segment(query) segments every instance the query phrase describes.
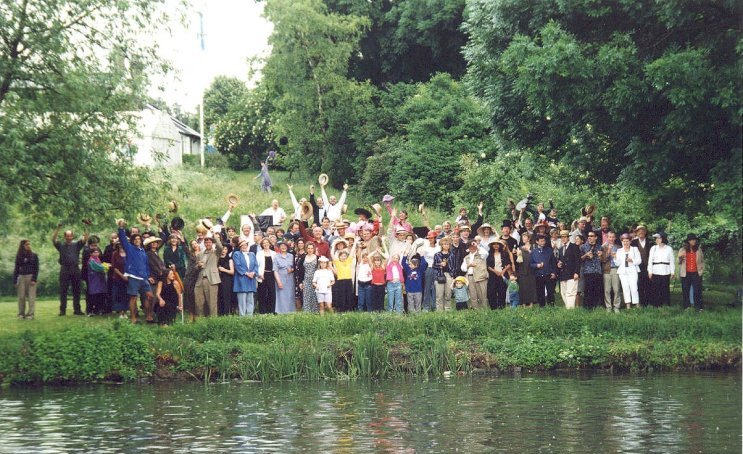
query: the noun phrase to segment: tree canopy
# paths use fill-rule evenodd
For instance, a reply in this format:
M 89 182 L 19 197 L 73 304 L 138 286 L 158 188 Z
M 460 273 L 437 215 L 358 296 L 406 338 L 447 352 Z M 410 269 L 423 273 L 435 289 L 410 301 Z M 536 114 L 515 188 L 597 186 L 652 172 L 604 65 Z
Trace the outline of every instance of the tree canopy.
M 70 221 L 83 217 L 111 217 L 147 204 L 146 193 L 153 178 L 131 164 L 132 150 L 129 145 L 128 133 L 134 126 L 135 114 L 143 105 L 150 74 L 168 69 L 156 56 L 156 49 L 138 35 L 154 21 L 163 22 L 162 1 L 136 0 L 125 2 L 106 0 L 62 1 L 54 0 L 0 2 L 0 147 L 3 151 L 0 155 L 0 197 L 17 205 L 27 217 L 40 222 L 50 222 L 55 219 Z M 0 210 L 7 210 L 11 204 L 2 203 Z

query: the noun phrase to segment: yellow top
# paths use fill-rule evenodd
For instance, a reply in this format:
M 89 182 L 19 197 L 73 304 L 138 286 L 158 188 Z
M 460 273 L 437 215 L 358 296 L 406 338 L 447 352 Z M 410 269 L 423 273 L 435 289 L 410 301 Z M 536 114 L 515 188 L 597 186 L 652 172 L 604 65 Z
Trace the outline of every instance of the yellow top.
M 348 280 L 352 279 L 352 261 L 350 258 L 346 258 L 346 260 L 342 261 L 339 259 L 334 259 L 333 264 L 337 273 L 337 280 Z

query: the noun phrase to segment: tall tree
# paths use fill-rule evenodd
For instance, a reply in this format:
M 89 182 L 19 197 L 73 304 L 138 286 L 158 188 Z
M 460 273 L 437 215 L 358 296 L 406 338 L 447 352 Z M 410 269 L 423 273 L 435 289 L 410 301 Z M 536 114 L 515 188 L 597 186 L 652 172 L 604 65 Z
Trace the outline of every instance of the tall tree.
M 209 131 L 216 127 L 217 123 L 226 116 L 230 109 L 244 102 L 248 93 L 248 89 L 245 82 L 236 77 L 224 76 L 216 76 L 204 94 L 204 123 L 205 131 Z
M 469 64 L 468 80 L 476 95 L 486 102 L 494 128 L 508 146 L 531 151 L 570 165 L 591 182 L 619 183 L 643 187 L 650 191 L 658 214 L 669 216 L 676 210 L 691 215 L 705 209 L 707 198 L 728 197 L 713 187 L 723 181 L 726 191 L 741 189 L 740 81 L 738 68 L 741 52 L 739 33 L 740 2 L 728 1 L 637 1 L 595 2 L 577 1 L 469 0 L 465 28 L 470 38 L 465 54 Z M 740 220 L 740 199 L 735 210 Z
M 143 104 L 149 75 L 167 69 L 157 56 L 155 47 L 141 39 L 142 30 L 154 22 L 167 22 L 162 9 L 162 1 L 132 0 L 125 2 L 110 0 L 3 0 L 0 4 L 0 150 L 0 198 L 18 205 L 29 218 L 37 220 L 72 220 L 95 215 L 111 218 L 115 214 L 147 206 L 146 190 L 151 187 L 145 171 L 132 167 L 129 143 L 130 130 L 135 127 L 136 113 Z M 0 211 L 9 209 L 9 203 L 0 203 Z M 0 212 L 0 221 L 7 218 Z
M 329 13 L 324 3 L 319 0 L 268 0 L 264 14 L 274 23 L 274 29 L 269 41 L 273 49 L 264 66 L 262 82 L 274 100 L 273 128 L 276 137 L 288 137 L 287 161 L 292 168 L 302 167 L 311 171 L 325 171 L 330 175 L 332 184 L 339 185 L 352 174 L 356 161 L 356 133 L 364 122 L 371 104 L 372 87 L 346 79 L 349 58 L 358 47 L 358 40 L 369 21 L 362 17 Z

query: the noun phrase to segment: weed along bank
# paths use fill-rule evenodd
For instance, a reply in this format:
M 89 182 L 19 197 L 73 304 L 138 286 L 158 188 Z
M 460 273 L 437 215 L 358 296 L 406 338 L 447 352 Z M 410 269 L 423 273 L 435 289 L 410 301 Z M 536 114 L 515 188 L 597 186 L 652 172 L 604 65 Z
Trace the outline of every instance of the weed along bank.
M 737 311 L 713 311 L 697 314 L 668 309 L 640 311 L 619 316 L 610 313 L 548 309 L 539 311 L 471 311 L 451 313 L 425 313 L 414 316 L 348 313 L 322 317 L 300 314 L 282 316 L 224 317 L 198 320 L 195 324 L 176 324 L 167 328 L 133 325 L 117 320 L 104 324 L 6 334 L 0 338 L 0 379 L 3 385 L 153 380 L 326 380 L 406 376 L 427 377 L 513 370 L 532 371 L 607 369 L 614 371 L 738 369 L 741 361 L 741 317 Z

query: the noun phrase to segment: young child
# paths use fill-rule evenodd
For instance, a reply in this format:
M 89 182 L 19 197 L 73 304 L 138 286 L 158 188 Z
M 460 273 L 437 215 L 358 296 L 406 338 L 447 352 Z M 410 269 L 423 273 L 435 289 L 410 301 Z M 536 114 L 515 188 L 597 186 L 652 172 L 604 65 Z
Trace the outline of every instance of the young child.
M 405 288 L 407 293 L 408 303 L 408 312 L 420 312 L 423 292 L 423 279 L 427 266 L 426 262 L 420 255 L 416 253 L 408 260 L 407 256 L 403 258 L 402 264 L 405 278 Z
M 386 268 L 383 262 L 383 258 L 376 250 L 372 257 L 372 265 L 371 270 L 372 278 L 371 285 L 372 289 L 371 294 L 372 294 L 371 301 L 371 311 L 382 311 L 384 306 L 384 302 L 386 283 Z
M 507 290 L 511 307 L 514 308 L 518 306 L 520 302 L 519 293 L 519 285 L 517 279 L 517 277 L 514 272 L 510 273 L 509 281 L 507 286 Z
M 388 311 L 393 312 L 402 313 L 403 309 L 403 301 L 402 288 L 405 282 L 403 269 L 400 263 L 400 258 L 398 254 L 392 254 L 390 261 L 387 265 L 386 270 L 386 274 L 388 301 Z
M 336 276 L 336 281 L 332 288 L 333 298 L 335 309 L 340 312 L 353 311 L 356 305 L 354 300 L 353 281 L 353 271 L 355 267 L 355 259 L 350 257 L 355 257 L 355 253 L 348 251 L 346 248 L 338 252 L 338 256 L 333 261 L 333 270 Z
M 464 310 L 468 308 L 469 297 L 468 286 L 468 281 L 464 276 L 459 276 L 455 278 L 452 284 L 452 293 L 454 297 L 456 305 L 456 310 Z
M 469 224 L 468 214 L 466 208 L 462 207 L 459 211 L 459 215 L 457 217 L 455 221 L 457 225 Z
M 315 290 L 319 307 L 320 314 L 323 315 L 326 309 L 330 312 L 332 312 L 332 287 L 335 282 L 333 273 L 329 266 L 329 260 L 324 256 L 320 256 L 318 260 L 319 264 L 319 268 L 315 272 L 313 277 L 312 284 Z

